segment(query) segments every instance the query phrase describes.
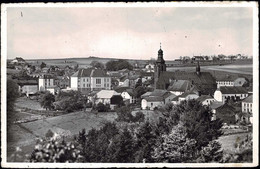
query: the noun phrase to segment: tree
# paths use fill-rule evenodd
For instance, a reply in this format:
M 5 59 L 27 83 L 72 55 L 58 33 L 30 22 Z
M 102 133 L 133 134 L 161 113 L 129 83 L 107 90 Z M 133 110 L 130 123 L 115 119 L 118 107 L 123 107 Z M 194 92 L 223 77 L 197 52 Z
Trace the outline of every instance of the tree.
M 169 135 L 163 135 L 162 137 L 162 141 L 158 141 L 152 153 L 152 158 L 157 162 L 168 162 L 172 163 L 189 162 L 193 160 L 195 156 L 196 152 L 196 140 L 188 138 L 185 129 L 182 125 L 178 125 L 174 127 Z
M 107 162 L 113 162 L 128 163 L 133 162 L 134 156 L 134 140 L 131 134 L 126 127 L 125 129 L 124 127 L 123 132 L 122 132 L 114 137 L 113 137 L 112 141 L 109 145 L 107 151 Z
M 133 111 L 129 108 L 130 107 L 124 106 L 116 109 L 117 116 L 118 116 L 116 120 L 119 121 L 121 121 L 128 122 L 128 123 L 133 121 L 134 119 L 134 117 L 131 112 Z
M 14 104 L 16 100 L 19 96 L 18 88 L 18 84 L 13 80 L 8 78 L 7 81 L 7 94 L 6 92 L 7 96 L 7 111 L 10 112 L 14 110 Z
M 111 60 L 112 61 L 108 61 L 106 64 L 106 69 L 109 71 L 115 71 L 124 69 L 133 70 L 133 67 L 128 61 L 124 60 Z
M 105 67 L 103 63 L 96 61 L 92 61 L 90 64 L 91 66 L 95 68 L 104 69 Z
M 136 134 L 137 140 L 137 144 L 136 148 L 137 150 L 135 154 L 135 162 L 143 162 L 144 160 L 147 162 L 153 162 L 151 155 L 156 142 L 157 138 L 151 125 L 148 120 L 145 123 L 141 125 Z
M 221 162 L 221 161 L 223 157 L 223 151 L 221 149 L 221 144 L 219 142 L 215 141 L 211 141 L 205 148 L 204 146 L 200 152 L 200 156 L 197 161 L 198 162 L 202 163 L 217 162 Z
M 104 105 L 103 103 L 99 102 L 96 107 L 96 110 L 99 112 L 107 112 L 109 108 L 107 107 L 110 105 Z
M 222 128 L 222 121 L 218 119 L 213 121 L 211 120 L 212 114 L 211 110 L 207 107 L 204 106 L 199 102 L 195 100 L 187 100 L 189 101 L 184 101 L 182 102 L 178 105 L 173 107 L 172 111 L 163 113 L 166 120 L 167 127 L 170 129 L 179 123 L 182 123 L 183 125 L 186 129 L 187 133 L 187 137 L 191 139 L 195 139 L 197 143 L 198 149 L 200 149 L 203 147 L 207 146 L 209 142 L 217 138 L 222 135 L 221 126 Z
M 135 88 L 138 88 L 136 87 L 142 86 L 142 78 L 139 78 L 135 85 Z
M 40 66 L 41 68 L 42 70 L 42 68 L 46 67 L 46 65 L 43 61 Z
M 41 106 L 44 108 L 46 108 L 46 110 L 50 110 L 54 108 L 53 104 L 55 101 L 55 97 L 52 93 L 48 92 L 46 92 L 42 97 L 40 101 Z

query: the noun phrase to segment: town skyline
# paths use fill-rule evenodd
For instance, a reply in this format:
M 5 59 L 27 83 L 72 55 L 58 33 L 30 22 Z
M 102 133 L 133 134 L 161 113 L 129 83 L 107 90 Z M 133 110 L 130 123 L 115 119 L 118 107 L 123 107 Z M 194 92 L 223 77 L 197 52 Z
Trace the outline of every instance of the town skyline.
M 156 7 L 132 7 L 128 8 L 118 7 L 108 7 L 56 8 L 19 7 L 14 8 L 7 8 L 7 58 L 12 59 L 16 57 L 22 57 L 25 59 L 52 59 L 75 58 L 82 58 L 93 56 L 103 58 L 134 59 L 150 60 L 151 58 L 156 59 L 161 42 L 165 60 L 172 60 L 177 59 L 181 56 L 218 55 L 218 54 L 231 55 L 241 54 L 251 56 L 253 55 L 253 9 L 249 7 L 230 7 L 226 8 L 222 7 Z

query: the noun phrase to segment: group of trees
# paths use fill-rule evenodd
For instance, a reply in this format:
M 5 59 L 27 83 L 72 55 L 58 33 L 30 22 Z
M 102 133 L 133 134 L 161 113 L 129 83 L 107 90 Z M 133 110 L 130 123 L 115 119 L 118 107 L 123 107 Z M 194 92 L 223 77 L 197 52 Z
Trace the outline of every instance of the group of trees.
M 87 97 L 83 96 L 79 91 L 70 91 L 68 92 L 58 92 L 60 93 L 56 96 L 49 92 L 46 92 L 41 96 L 40 101 L 41 106 L 47 110 L 60 110 L 68 112 L 77 111 L 75 110 L 80 110 L 87 107 Z
M 144 122 L 145 118 L 144 114 L 143 113 L 139 111 L 140 112 L 136 112 L 135 116 L 133 115 L 132 114 L 132 109 L 127 106 L 122 106 L 124 107 L 121 107 L 117 109 L 116 108 L 117 118 L 116 120 L 118 121 L 129 122 L 127 123 L 134 122 Z
M 124 69 L 133 70 L 133 67 L 128 61 L 124 60 L 110 60 L 112 61 L 108 61 L 106 64 L 106 69 L 109 71 L 116 71 Z
M 126 107 L 119 108 L 117 113 L 119 116 L 116 123 L 108 122 L 104 124 L 104 126 L 99 129 L 91 129 L 88 133 L 84 130 L 82 130 L 72 143 L 66 143 L 62 147 L 59 142 L 57 144 L 62 148 L 55 151 L 58 155 L 69 153 L 65 157 L 72 157 L 61 160 L 76 162 L 80 161 L 85 162 L 170 162 L 222 162 L 227 161 L 232 158 L 223 158 L 224 154 L 219 143 L 215 140 L 221 135 L 221 121 L 211 121 L 210 117 L 211 111 L 194 100 L 182 102 L 180 105 L 174 106 L 168 106 L 163 116 L 159 122 L 152 122 L 147 120 L 143 122 L 135 123 L 139 121 L 133 119 L 138 116 L 142 119 L 142 115 L 131 116 Z M 76 154 L 67 150 L 60 150 L 69 144 L 73 144 L 79 153 Z M 31 157 L 31 161 L 35 161 L 40 162 L 45 161 L 41 158 L 36 157 L 34 152 Z M 236 146 L 245 147 L 251 144 L 245 141 Z M 129 122 L 122 126 L 120 121 Z M 45 143 L 40 147 L 46 147 L 46 143 Z M 246 154 L 249 151 L 242 151 Z M 134 127 L 129 124 L 135 124 Z M 240 158 L 239 154 L 237 158 Z

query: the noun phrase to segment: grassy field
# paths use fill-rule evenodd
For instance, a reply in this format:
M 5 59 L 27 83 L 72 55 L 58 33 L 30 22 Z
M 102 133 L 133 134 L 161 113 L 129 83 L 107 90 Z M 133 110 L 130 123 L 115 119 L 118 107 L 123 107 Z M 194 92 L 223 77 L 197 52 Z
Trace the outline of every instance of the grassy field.
M 87 132 L 93 128 L 98 128 L 103 125 L 105 121 L 113 121 L 117 117 L 116 113 L 112 112 L 106 113 L 100 113 L 97 115 L 87 112 L 75 112 L 68 114 L 44 119 L 26 123 L 18 124 L 13 124 L 9 126 L 8 133 L 8 158 L 12 154 L 17 146 L 21 147 L 24 152 L 31 152 L 36 142 L 37 138 L 44 137 L 47 131 L 50 129 L 59 135 L 64 135 L 70 137 L 78 133 L 81 129 L 85 128 Z
M 44 110 L 40 105 L 40 103 L 38 101 L 32 100 L 28 98 L 24 97 L 19 97 L 16 102 L 16 104 L 15 102 L 16 107 L 22 108 L 26 108 L 34 110 Z
M 238 133 L 240 134 L 235 134 L 223 136 L 221 136 L 218 140 L 221 144 L 224 151 L 229 152 L 234 152 L 235 150 L 235 149 L 234 145 L 236 141 L 244 139 L 248 133 Z

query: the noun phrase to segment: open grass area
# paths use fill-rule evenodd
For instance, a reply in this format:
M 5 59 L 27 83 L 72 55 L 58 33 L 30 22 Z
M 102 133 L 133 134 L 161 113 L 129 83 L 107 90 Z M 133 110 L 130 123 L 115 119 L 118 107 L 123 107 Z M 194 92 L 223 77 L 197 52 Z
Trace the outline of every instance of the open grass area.
M 39 102 L 35 100 L 32 100 L 26 97 L 19 97 L 16 102 L 15 105 L 20 108 L 26 108 L 34 110 L 45 110 L 41 107 Z
M 84 128 L 85 128 L 87 132 L 93 128 L 99 128 L 103 125 L 105 121 L 114 121 L 117 116 L 115 112 L 103 113 L 94 114 L 89 112 L 85 112 L 81 111 L 82 112 L 76 112 L 59 116 L 47 118 L 31 122 L 18 124 L 13 124 L 9 126 L 8 133 L 8 151 L 7 155 L 10 160 L 10 156 L 14 151 L 17 146 L 21 147 L 24 152 L 31 152 L 36 142 L 37 138 L 44 137 L 48 130 L 50 129 L 59 135 L 66 135 L 67 137 L 71 137 L 76 134 Z
M 247 134 L 250 134 L 248 133 L 238 133 L 240 134 L 236 134 L 221 136 L 218 140 L 222 146 L 223 150 L 227 152 L 233 152 L 235 151 L 235 147 L 234 146 L 235 142 L 241 140 L 245 138 Z

